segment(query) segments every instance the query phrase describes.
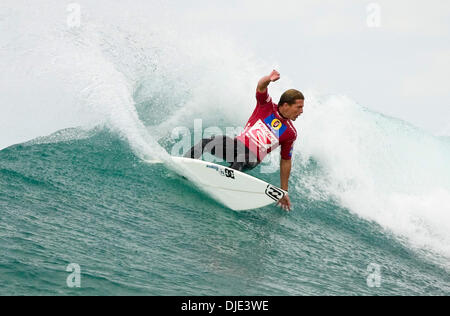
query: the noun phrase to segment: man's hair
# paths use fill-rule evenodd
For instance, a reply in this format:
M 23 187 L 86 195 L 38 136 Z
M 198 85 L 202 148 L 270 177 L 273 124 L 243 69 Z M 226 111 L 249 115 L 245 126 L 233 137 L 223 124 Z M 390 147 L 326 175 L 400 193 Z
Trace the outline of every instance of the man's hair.
M 294 104 L 296 101 L 297 100 L 304 100 L 304 95 L 299 91 L 295 89 L 290 89 L 286 91 L 281 95 L 278 105 L 279 106 L 284 105 L 282 104 L 287 103 L 290 105 Z

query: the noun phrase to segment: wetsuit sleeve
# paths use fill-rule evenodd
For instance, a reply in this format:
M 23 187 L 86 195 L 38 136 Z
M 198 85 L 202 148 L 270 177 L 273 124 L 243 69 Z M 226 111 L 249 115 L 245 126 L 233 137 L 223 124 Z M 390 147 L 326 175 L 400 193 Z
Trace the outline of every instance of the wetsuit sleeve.
M 291 160 L 292 156 L 293 148 L 295 141 L 296 140 L 290 140 L 282 143 L 281 144 L 281 158 L 285 160 Z
M 264 106 L 268 104 L 272 104 L 272 99 L 268 93 L 268 89 L 267 89 L 263 92 L 262 93 L 257 90 L 256 93 L 257 106 Z

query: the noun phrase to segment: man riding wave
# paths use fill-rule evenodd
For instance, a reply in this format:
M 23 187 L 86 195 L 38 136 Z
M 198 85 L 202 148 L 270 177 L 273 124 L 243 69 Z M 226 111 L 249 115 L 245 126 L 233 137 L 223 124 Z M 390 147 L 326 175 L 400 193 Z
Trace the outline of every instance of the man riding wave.
M 303 113 L 304 97 L 300 91 L 293 89 L 288 90 L 283 93 L 278 104 L 274 103 L 268 93 L 269 84 L 280 79 L 279 71 L 273 70 L 271 74 L 260 79 L 257 86 L 256 95 L 257 104 L 242 133 L 233 139 L 226 136 L 217 136 L 207 139 L 203 139 L 186 153 L 184 157 L 199 159 L 204 152 L 208 152 L 230 163 L 230 168 L 241 171 L 249 170 L 257 166 L 264 158 L 268 154 L 276 148 L 281 145 L 280 176 L 280 187 L 287 192 L 292 163 L 291 160 L 294 143 L 297 138 L 297 132 L 292 123 Z M 291 211 L 291 203 L 287 193 L 278 203 L 284 210 Z

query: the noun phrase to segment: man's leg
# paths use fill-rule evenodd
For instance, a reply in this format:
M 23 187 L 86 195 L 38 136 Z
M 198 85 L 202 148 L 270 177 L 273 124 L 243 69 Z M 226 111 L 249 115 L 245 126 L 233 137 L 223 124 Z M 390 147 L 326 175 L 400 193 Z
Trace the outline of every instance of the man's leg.
M 230 168 L 240 171 L 245 171 L 250 170 L 257 166 L 259 163 L 255 155 L 243 144 L 235 138 L 234 141 L 234 161 L 230 163 Z
M 208 152 L 230 163 L 230 168 L 240 171 L 250 170 L 257 166 L 258 162 L 256 156 L 243 144 L 237 140 L 237 138 L 232 139 L 231 137 L 223 136 L 211 137 L 213 138 L 204 139 L 189 150 L 184 156 L 187 158 L 200 159 L 204 152 Z
M 212 138 L 205 139 L 207 138 L 203 139 L 198 143 L 192 147 L 189 151 L 186 152 L 184 156 L 185 158 L 200 159 L 207 144 L 211 142 L 214 139 Z
M 232 162 L 229 167 L 230 168 L 238 171 L 242 171 L 244 167 L 245 162 L 239 162 L 235 161 L 237 162 Z
M 233 162 L 235 149 L 234 148 L 234 140 L 229 137 L 225 136 L 215 136 L 211 138 L 204 139 L 200 142 L 191 148 L 183 157 L 189 158 L 200 159 L 204 152 L 208 152 L 217 157 L 223 159 L 228 162 Z

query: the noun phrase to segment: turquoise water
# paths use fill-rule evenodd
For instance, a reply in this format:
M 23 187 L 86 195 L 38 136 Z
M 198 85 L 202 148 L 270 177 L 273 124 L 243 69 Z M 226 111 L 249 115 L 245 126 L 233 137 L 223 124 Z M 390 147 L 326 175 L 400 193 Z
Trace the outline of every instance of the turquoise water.
M 450 295 L 450 277 L 445 268 L 431 262 L 399 241 L 395 236 L 375 223 L 361 219 L 332 201 L 312 201 L 300 195 L 291 195 L 295 211 L 286 213 L 272 206 L 248 212 L 235 212 L 225 208 L 189 186 L 184 180 L 161 164 L 148 165 L 133 154 L 126 142 L 107 130 L 101 130 L 85 139 L 46 143 L 16 145 L 0 151 L 0 271 L 0 294 L 37 295 L 135 295 L 422 295 Z M 65 268 L 71 263 L 79 264 L 81 271 L 81 288 L 69 288 L 65 282 L 70 273 Z M 380 265 L 380 287 L 369 287 L 367 281 L 369 264 Z M 277 173 L 265 177 L 276 183 Z

